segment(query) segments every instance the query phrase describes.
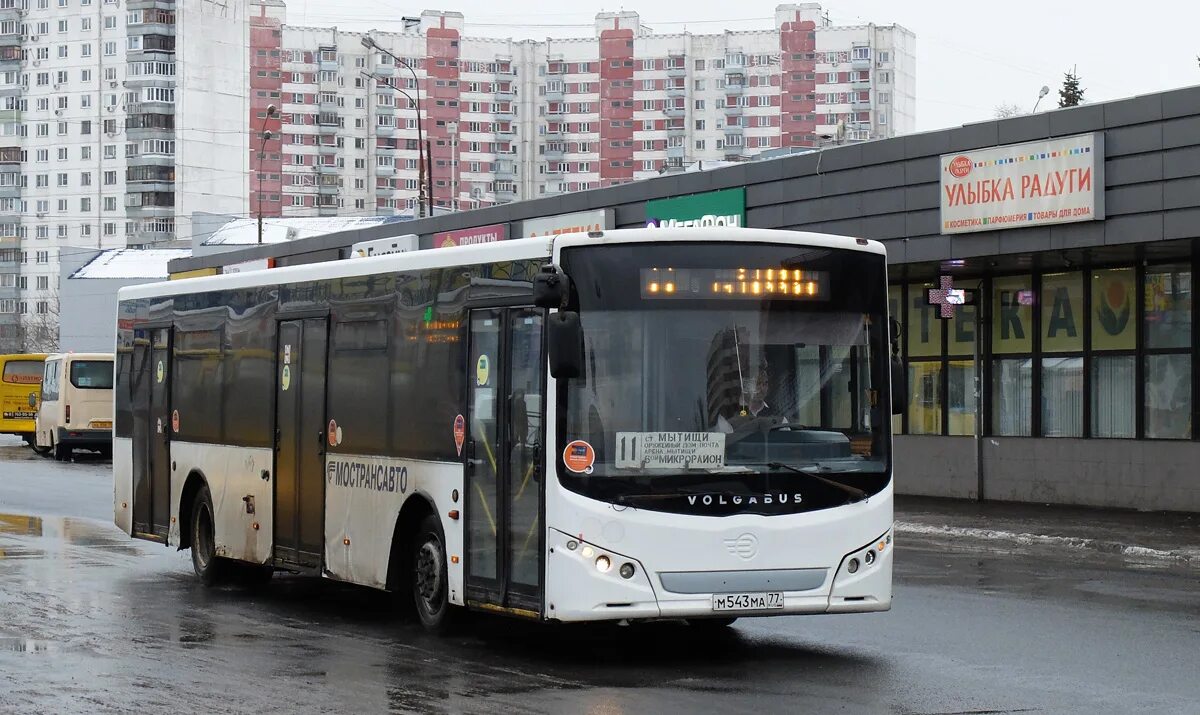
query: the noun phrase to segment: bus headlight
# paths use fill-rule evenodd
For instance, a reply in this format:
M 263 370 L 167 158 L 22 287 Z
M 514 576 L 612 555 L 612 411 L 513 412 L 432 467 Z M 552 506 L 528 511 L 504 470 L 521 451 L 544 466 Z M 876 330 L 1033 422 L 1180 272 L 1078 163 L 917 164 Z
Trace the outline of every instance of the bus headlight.
M 602 554 L 596 558 L 595 563 L 597 570 L 604 574 L 610 571 L 612 564 L 608 556 Z
M 864 561 L 867 566 L 871 566 L 875 562 L 876 558 L 876 552 L 872 549 L 868 549 L 864 556 Z
M 620 568 L 619 572 L 622 578 L 628 579 L 632 578 L 635 572 L 635 568 L 632 563 L 627 563 L 622 564 Z

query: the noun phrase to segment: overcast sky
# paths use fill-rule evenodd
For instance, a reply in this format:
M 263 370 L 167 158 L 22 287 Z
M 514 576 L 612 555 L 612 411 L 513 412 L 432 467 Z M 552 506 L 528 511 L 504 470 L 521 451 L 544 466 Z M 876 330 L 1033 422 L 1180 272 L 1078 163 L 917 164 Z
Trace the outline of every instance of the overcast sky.
M 821 3 L 835 24 L 898 23 L 915 32 L 917 39 L 917 129 L 928 130 L 991 118 L 997 104 L 1016 104 L 1031 110 L 1041 86 L 1049 85 L 1052 91 L 1038 110 L 1055 106 L 1064 72 L 1077 64 L 1088 101 L 1100 101 L 1200 83 L 1200 36 L 1200 3 L 1195 0 L 1143 0 L 1136 2 L 1093 0 L 830 0 Z M 288 0 L 288 24 L 335 25 L 346 30 L 394 29 L 400 16 L 419 14 L 422 9 L 456 10 L 466 15 L 466 35 L 535 39 L 591 36 L 595 12 L 622 9 L 639 11 L 643 22 L 659 32 L 719 33 L 725 29 L 772 28 L 774 1 L 662 0 L 608 4 L 551 0 L 453 0 L 415 4 L 394 0 Z

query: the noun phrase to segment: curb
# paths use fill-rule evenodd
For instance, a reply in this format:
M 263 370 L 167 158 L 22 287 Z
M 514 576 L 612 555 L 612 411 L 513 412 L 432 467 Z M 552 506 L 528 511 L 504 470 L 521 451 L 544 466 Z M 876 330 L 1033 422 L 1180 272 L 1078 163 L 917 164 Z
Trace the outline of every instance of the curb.
M 1188 567 L 1200 568 L 1200 549 L 1195 552 L 1163 550 L 1111 541 L 1080 537 L 1058 536 L 1023 533 L 992 529 L 968 527 L 942 526 L 912 522 L 897 521 L 894 528 L 898 533 L 973 539 L 984 541 L 1000 541 L 1027 546 L 1031 545 L 1052 546 L 1088 550 L 1142 560 L 1151 560 L 1171 563 Z

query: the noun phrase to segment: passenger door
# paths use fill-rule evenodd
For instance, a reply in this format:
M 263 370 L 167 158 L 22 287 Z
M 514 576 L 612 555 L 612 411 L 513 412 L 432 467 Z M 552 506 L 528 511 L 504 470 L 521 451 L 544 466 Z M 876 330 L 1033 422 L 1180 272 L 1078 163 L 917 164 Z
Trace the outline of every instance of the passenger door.
M 328 349 L 328 320 L 324 317 L 283 320 L 278 324 L 276 385 L 274 499 L 274 557 L 279 564 L 315 569 L 321 568 L 324 543 L 324 462 L 326 447 L 326 373 Z
M 470 312 L 469 409 L 465 485 L 467 599 L 471 605 L 536 617 L 542 613 L 543 492 L 542 465 L 544 431 L 544 366 L 543 313 L 539 309 L 525 308 L 482 308 Z
M 136 536 L 161 541 L 167 540 L 170 523 L 170 475 L 171 404 L 170 395 L 172 329 L 168 327 L 136 329 L 133 358 L 132 400 L 133 414 L 134 531 Z M 59 374 L 60 385 L 70 377 L 65 374 Z

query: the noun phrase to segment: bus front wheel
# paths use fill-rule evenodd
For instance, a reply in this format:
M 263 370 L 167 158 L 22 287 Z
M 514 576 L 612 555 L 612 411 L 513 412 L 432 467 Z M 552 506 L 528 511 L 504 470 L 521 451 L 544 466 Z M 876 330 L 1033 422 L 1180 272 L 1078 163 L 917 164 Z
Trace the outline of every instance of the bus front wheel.
M 206 586 L 213 586 L 223 582 L 228 563 L 216 555 L 215 542 L 215 523 L 210 492 L 208 486 L 202 484 L 193 502 L 191 521 L 191 554 L 194 570 L 201 583 Z
M 412 589 L 414 602 L 419 619 L 426 629 L 442 633 L 450 624 L 452 616 L 448 596 L 448 591 L 445 543 L 442 527 L 436 516 L 429 514 L 422 520 L 413 541 L 412 574 Z

